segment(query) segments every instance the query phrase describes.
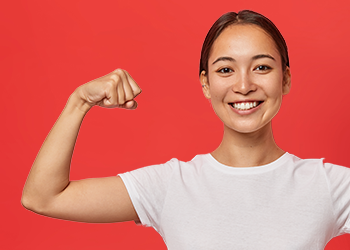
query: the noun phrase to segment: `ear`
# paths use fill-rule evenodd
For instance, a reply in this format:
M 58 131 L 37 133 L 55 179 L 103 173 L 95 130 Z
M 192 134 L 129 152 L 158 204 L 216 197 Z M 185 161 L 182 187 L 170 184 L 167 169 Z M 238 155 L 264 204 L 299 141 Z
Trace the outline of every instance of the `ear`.
M 287 66 L 284 72 L 283 81 L 282 91 L 283 95 L 285 95 L 289 93 L 291 88 L 291 74 L 289 66 L 288 68 Z
M 209 89 L 209 84 L 207 75 L 205 71 L 202 71 L 200 75 L 200 83 L 201 83 L 204 96 L 208 99 L 211 99 L 211 97 Z

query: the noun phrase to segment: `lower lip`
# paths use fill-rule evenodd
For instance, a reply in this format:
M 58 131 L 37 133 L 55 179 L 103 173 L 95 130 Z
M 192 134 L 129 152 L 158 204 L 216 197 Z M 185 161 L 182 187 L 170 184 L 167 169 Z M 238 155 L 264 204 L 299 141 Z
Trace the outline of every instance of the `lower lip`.
M 233 108 L 229 103 L 229 105 L 234 112 L 240 115 L 248 115 L 258 110 L 262 106 L 264 102 L 261 103 L 257 106 L 251 109 L 247 110 L 240 110 Z

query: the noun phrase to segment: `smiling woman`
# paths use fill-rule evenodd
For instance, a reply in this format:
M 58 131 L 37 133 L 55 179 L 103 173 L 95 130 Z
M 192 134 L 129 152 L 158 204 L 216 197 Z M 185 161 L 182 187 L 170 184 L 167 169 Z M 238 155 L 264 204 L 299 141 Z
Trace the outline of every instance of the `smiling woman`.
M 291 77 L 287 48 L 284 39 L 272 22 L 260 14 L 248 10 L 237 13 L 226 13 L 211 28 L 203 44 L 200 63 L 200 80 L 204 96 L 209 99 L 215 112 L 223 123 L 224 131 L 222 142 L 213 152 L 196 156 L 189 162 L 180 161 L 175 158 L 163 164 L 146 167 L 112 177 L 73 181 L 69 180 L 70 163 L 77 134 L 84 116 L 95 105 L 108 108 L 136 109 L 137 105 L 135 99 L 142 91 L 126 70 L 118 69 L 102 77 L 78 87 L 70 97 L 65 108 L 44 143 L 33 165 L 23 192 L 22 203 L 26 208 L 47 216 L 75 221 L 94 222 L 116 222 L 132 220 L 139 224 L 153 227 L 161 234 L 169 249 L 306 249 L 323 249 L 329 240 L 338 235 L 350 232 L 350 169 L 314 159 L 304 160 L 286 152 L 277 146 L 273 137 L 271 121 L 279 110 L 284 95 L 289 93 L 291 86 Z
M 208 75 L 204 69 L 201 73 L 201 80 L 205 96 L 210 99 L 213 107 L 216 113 L 224 123 L 226 128 L 234 129 L 239 132 L 254 132 L 265 126 L 270 126 L 271 119 L 276 115 L 281 104 L 283 94 L 288 94 L 290 87 L 290 78 L 289 67 L 285 67 L 284 72 L 282 66 L 281 57 L 273 40 L 262 29 L 255 25 L 237 25 L 232 25 L 225 29 L 215 41 L 212 47 L 208 62 Z

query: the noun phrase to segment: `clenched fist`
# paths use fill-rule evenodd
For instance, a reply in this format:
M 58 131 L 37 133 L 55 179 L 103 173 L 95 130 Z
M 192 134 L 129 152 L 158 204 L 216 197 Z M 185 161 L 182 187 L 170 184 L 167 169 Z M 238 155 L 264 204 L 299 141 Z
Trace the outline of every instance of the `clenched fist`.
M 134 109 L 138 106 L 134 98 L 141 93 L 141 89 L 129 74 L 127 71 L 121 69 L 117 69 L 112 72 L 102 77 L 96 79 L 78 87 L 79 91 L 78 92 L 80 97 L 88 104 L 92 107 L 96 105 L 107 108 L 113 108 L 117 107 L 119 108 Z

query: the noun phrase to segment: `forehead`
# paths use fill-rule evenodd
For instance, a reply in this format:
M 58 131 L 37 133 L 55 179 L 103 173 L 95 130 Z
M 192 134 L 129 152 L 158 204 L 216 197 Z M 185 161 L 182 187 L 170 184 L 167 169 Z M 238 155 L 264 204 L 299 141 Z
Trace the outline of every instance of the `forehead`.
M 213 44 L 209 58 L 209 63 L 219 56 L 231 56 L 236 59 L 247 57 L 251 58 L 253 56 L 259 54 L 270 54 L 278 60 L 281 60 L 277 47 L 274 41 L 263 29 L 256 25 L 246 24 L 236 24 L 228 27 L 220 34 Z

